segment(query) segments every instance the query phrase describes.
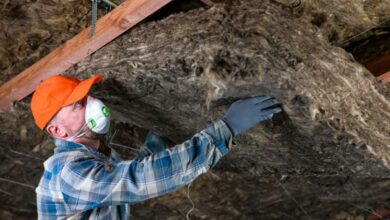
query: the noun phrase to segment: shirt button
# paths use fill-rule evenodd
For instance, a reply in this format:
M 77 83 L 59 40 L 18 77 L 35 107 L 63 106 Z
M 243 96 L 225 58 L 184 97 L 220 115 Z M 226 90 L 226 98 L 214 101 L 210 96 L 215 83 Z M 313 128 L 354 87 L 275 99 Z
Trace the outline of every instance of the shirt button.
M 105 168 L 107 171 L 112 171 L 113 170 L 113 166 L 111 164 L 107 164 L 106 163 Z
M 144 164 L 143 163 L 139 163 L 139 167 L 143 168 L 144 166 Z

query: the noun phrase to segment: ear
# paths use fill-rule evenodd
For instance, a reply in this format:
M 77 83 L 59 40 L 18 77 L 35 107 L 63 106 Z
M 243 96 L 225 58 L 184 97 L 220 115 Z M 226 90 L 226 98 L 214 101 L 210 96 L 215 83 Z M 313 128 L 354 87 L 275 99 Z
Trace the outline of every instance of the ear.
M 49 134 L 55 138 L 60 139 L 64 139 L 69 136 L 68 135 L 64 128 L 62 128 L 52 123 L 50 123 L 46 128 L 46 130 Z

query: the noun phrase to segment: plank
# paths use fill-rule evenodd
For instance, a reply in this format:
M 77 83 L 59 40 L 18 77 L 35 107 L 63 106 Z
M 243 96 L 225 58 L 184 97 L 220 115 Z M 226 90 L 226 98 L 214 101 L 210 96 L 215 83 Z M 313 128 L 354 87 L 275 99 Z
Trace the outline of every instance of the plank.
M 201 0 L 203 3 L 209 6 L 213 5 L 215 3 L 211 0 Z
M 380 75 L 390 70 L 390 53 L 370 61 L 362 64 L 365 66 L 368 69 L 376 76 Z
M 385 84 L 390 83 L 390 71 L 377 77 L 378 80 L 383 84 Z
M 34 91 L 36 87 L 41 81 L 59 73 L 63 73 L 69 68 L 111 41 L 171 1 L 173 0 L 127 0 L 110 12 L 98 20 L 94 37 L 89 39 L 89 34 L 91 27 L 85 29 L 77 35 L 28 68 L 0 87 L 0 110 L 5 109 L 10 107 L 13 101 L 19 101 Z

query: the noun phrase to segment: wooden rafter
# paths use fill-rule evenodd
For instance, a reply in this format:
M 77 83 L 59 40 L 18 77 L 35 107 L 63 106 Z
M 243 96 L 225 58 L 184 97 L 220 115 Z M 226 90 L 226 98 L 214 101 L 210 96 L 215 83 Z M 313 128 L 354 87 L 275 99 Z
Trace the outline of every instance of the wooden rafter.
M 390 83 L 390 71 L 388 72 L 383 74 L 377 77 L 377 78 L 382 84 L 386 84 Z
M 382 74 L 389 70 L 390 70 L 390 53 L 370 61 L 362 64 L 368 69 L 375 75 L 377 76 Z
M 69 68 L 114 39 L 118 36 L 144 19 L 168 3 L 173 0 L 127 0 L 97 21 L 95 34 L 93 38 L 89 38 L 91 27 L 85 29 L 80 33 L 40 60 L 0 87 L 0 109 L 10 108 L 12 102 L 21 100 L 35 90 L 36 86 L 43 80 L 53 75 L 65 72 Z
M 390 53 L 372 60 L 362 64 L 364 65 L 364 66 L 374 74 L 381 83 L 384 84 L 390 83 Z
M 211 6 L 212 5 L 215 3 L 211 0 L 200 0 L 207 5 Z

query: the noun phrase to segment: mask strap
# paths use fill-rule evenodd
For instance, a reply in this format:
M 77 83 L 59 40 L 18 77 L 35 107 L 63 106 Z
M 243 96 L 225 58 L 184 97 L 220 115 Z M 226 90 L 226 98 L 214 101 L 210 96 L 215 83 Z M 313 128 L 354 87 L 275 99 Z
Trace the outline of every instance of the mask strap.
M 72 141 L 76 139 L 77 138 L 84 136 L 87 132 L 87 130 L 84 130 L 88 127 L 86 123 L 84 123 L 84 125 L 73 135 L 66 140 L 68 141 Z

